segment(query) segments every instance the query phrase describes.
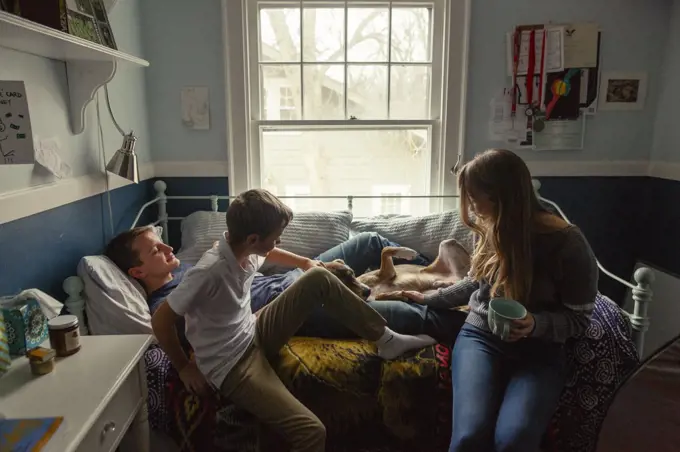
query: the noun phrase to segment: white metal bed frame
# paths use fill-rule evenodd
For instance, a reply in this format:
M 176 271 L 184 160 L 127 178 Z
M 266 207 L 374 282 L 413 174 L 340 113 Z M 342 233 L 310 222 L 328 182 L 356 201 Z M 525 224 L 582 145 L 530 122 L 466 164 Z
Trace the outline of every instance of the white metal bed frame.
M 651 269 L 644 267 L 640 268 L 635 272 L 633 277 L 635 284 L 617 276 L 606 269 L 597 261 L 600 272 L 623 285 L 632 291 L 632 298 L 634 302 L 633 313 L 622 310 L 630 319 L 633 331 L 633 338 L 640 358 L 643 353 L 645 332 L 649 330 L 650 320 L 647 314 L 648 306 L 653 297 L 651 286 L 654 280 L 654 274 Z M 237 196 L 170 196 L 166 195 L 167 184 L 161 180 L 154 182 L 155 197 L 141 207 L 130 228 L 136 227 L 145 210 L 154 204 L 158 205 L 158 219 L 152 224 L 163 226 L 163 240 L 168 243 L 168 222 L 181 220 L 185 217 L 171 217 L 167 215 L 167 201 L 172 200 L 209 200 L 212 212 L 219 212 L 219 201 L 233 199 Z M 82 297 L 83 284 L 79 277 L 73 276 L 64 280 L 64 289 L 69 296 L 65 303 L 70 312 L 81 317 L 81 325 L 85 325 L 82 314 L 84 307 L 84 301 Z M 347 210 L 352 211 L 354 200 L 383 198 L 385 196 L 362 196 L 348 195 L 346 196 L 280 196 L 280 198 L 301 199 L 347 199 Z M 537 180 L 533 180 L 534 187 L 540 200 L 554 208 L 566 222 L 571 222 L 559 206 L 553 201 L 543 198 L 538 193 L 541 183 Z M 458 195 L 430 196 L 404 196 L 400 198 L 419 199 L 458 198 Z

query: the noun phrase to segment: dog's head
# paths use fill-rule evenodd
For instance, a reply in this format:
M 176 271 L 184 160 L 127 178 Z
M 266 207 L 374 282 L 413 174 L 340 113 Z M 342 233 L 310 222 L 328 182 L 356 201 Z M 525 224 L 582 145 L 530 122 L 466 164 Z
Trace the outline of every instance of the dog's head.
M 371 293 L 370 287 L 358 281 L 353 270 L 340 259 L 333 260 L 335 261 L 325 263 L 326 268 L 340 280 L 347 287 L 358 296 L 366 301 Z

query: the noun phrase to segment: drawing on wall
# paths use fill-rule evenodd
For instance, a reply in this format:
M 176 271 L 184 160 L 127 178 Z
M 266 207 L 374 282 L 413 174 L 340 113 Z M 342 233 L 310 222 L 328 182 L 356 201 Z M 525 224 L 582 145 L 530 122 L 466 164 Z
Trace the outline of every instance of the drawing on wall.
M 581 69 L 570 69 L 568 70 L 554 74 L 548 74 L 546 82 L 545 100 L 546 110 L 546 119 L 578 119 L 580 112 L 581 92 L 580 88 L 581 80 Z
M 647 73 L 640 73 L 603 72 L 601 80 L 600 95 L 600 103 L 599 108 L 602 110 L 616 110 L 625 111 L 640 110 L 644 108 L 647 88 Z
M 24 82 L 20 81 L 0 81 L 0 164 L 34 164 L 34 147 L 28 106 Z
M 207 87 L 186 87 L 181 90 L 182 123 L 187 127 L 198 130 L 208 130 L 210 127 L 209 112 L 209 95 Z

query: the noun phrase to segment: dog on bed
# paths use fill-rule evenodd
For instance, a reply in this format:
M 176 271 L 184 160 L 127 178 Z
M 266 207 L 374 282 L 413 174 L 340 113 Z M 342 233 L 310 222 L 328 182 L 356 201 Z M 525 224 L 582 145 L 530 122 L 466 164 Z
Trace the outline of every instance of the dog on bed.
M 402 295 L 401 291 L 417 291 L 426 294 L 437 289 L 450 286 L 463 279 L 470 270 L 470 255 L 455 239 L 449 239 L 440 243 L 438 256 L 432 264 L 428 266 L 409 264 L 395 265 L 393 261 L 394 257 L 411 260 L 418 256 L 415 250 L 404 247 L 385 247 L 381 254 L 381 264 L 378 270 L 368 272 L 357 277 L 352 270 L 340 259 L 325 264 L 328 269 L 356 294 L 366 300 L 408 300 Z

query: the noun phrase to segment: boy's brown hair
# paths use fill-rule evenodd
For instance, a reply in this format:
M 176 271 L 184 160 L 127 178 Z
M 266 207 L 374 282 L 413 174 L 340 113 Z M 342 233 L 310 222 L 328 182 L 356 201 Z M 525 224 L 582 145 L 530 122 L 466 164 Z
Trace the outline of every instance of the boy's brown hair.
M 130 269 L 141 264 L 138 253 L 133 247 L 134 242 L 137 237 L 147 232 L 152 230 L 152 226 L 144 226 L 131 229 L 120 234 L 113 238 L 108 244 L 105 251 L 105 255 L 115 263 L 121 270 L 127 274 Z
M 262 238 L 268 237 L 282 227 L 286 227 L 293 218 L 293 211 L 279 199 L 268 191 L 263 189 L 252 189 L 242 193 L 230 203 L 226 215 L 227 228 L 229 233 L 229 241 L 234 244 L 244 243 L 249 235 L 255 234 Z

